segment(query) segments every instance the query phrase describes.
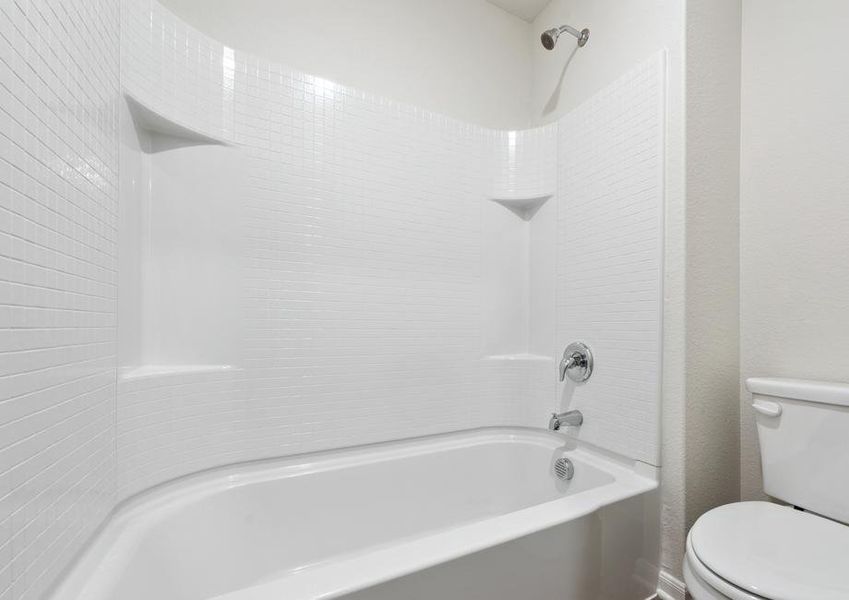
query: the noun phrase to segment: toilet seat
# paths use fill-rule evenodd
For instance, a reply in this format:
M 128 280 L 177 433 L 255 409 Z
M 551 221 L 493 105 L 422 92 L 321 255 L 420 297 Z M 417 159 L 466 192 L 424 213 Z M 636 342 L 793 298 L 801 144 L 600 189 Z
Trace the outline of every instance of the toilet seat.
M 801 600 L 812 598 L 819 600 L 847 600 L 849 593 L 849 527 L 812 514 L 766 502 L 741 502 L 713 509 L 698 519 L 688 535 L 687 566 L 714 589 L 735 600 Z
M 727 582 L 708 569 L 697 557 L 692 547 L 691 537 L 687 537 L 684 565 L 684 578 L 689 595 L 695 600 L 770 600 L 749 593 Z

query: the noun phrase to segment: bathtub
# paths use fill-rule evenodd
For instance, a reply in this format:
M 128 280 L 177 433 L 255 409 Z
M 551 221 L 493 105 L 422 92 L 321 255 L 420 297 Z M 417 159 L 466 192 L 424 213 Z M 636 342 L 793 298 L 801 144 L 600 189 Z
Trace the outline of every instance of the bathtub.
M 56 600 L 288 600 L 327 598 L 369 599 L 640 600 L 653 596 L 657 577 L 656 477 L 641 467 L 565 441 L 564 435 L 531 429 L 497 427 L 229 467 L 186 478 L 143 494 L 120 508 L 50 597 Z M 554 460 L 566 456 L 576 467 L 571 482 L 555 477 Z

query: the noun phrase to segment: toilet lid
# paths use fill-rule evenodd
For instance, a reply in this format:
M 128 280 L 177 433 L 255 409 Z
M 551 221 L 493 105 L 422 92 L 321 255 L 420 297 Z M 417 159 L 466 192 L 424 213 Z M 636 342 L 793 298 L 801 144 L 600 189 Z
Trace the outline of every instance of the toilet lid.
M 766 502 L 742 502 L 719 507 L 708 512 L 697 520 L 690 533 L 692 548 L 701 562 L 718 576 L 746 591 L 773 600 L 846 600 L 849 596 L 849 527 L 819 516 Z

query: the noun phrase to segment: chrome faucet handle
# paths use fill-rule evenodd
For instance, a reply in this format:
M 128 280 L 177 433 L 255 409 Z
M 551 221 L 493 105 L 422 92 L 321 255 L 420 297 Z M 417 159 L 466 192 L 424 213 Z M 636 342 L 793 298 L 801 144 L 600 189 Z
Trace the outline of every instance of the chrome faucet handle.
M 573 381 L 579 383 L 587 381 L 591 376 L 593 369 L 593 356 L 588 346 L 580 342 L 573 342 L 567 346 L 564 352 L 563 357 L 559 365 L 559 371 L 560 381 L 564 381 L 567 376 Z
M 568 357 L 564 355 L 559 365 L 559 375 L 560 381 L 564 381 L 568 370 L 578 365 L 581 359 L 581 355 L 574 353 Z

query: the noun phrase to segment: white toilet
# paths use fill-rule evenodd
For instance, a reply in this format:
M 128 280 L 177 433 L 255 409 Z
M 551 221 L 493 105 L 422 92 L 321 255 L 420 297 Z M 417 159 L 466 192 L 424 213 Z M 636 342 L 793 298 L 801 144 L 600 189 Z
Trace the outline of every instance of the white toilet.
M 703 514 L 689 531 L 683 573 L 688 591 L 695 600 L 849 600 L 849 419 L 849 385 L 785 379 L 754 378 L 747 381 L 756 414 L 765 493 L 793 506 L 783 506 L 767 502 L 743 502 L 722 506 Z

